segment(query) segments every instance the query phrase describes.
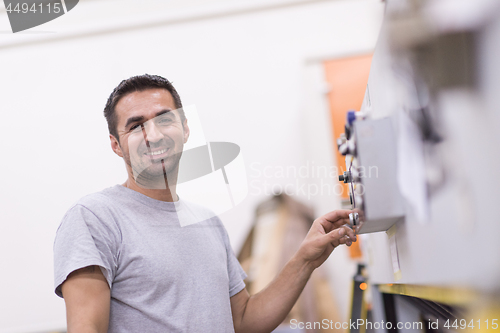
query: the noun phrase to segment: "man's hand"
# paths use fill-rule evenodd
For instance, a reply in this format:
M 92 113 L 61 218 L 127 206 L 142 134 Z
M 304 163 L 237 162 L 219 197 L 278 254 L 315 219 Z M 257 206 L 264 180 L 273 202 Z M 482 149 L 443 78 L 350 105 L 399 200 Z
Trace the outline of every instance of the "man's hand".
M 349 246 L 357 240 L 355 233 L 352 229 L 344 225 L 349 223 L 349 214 L 353 211 L 349 210 L 337 210 L 326 214 L 316 219 L 313 223 L 307 235 L 296 254 L 300 260 L 304 260 L 314 269 L 320 266 L 329 256 L 335 248 L 341 244 L 345 244 Z
M 235 332 L 239 333 L 252 332 L 250 333 L 270 332 L 281 323 L 292 308 L 307 282 L 313 270 L 322 264 L 339 244 L 345 244 L 349 246 L 356 241 L 356 236 L 353 230 L 343 224 L 349 223 L 349 216 L 350 210 L 340 210 L 328 213 L 315 220 L 307 235 L 296 254 L 290 260 L 276 278 L 263 290 L 251 297 L 245 289 L 231 298 L 231 305 Z

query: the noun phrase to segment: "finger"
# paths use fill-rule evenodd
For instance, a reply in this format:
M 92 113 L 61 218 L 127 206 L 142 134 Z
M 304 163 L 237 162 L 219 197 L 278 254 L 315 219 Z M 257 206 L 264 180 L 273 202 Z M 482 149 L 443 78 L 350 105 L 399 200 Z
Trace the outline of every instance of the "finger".
M 341 228 L 335 229 L 324 235 L 322 241 L 323 239 L 324 244 L 330 243 L 335 247 L 341 244 L 345 244 L 345 238 L 343 241 L 343 238 L 347 236 L 346 232 L 346 228 L 342 227 Z
M 343 226 L 346 230 L 346 234 L 351 240 L 351 241 L 355 242 L 357 240 L 356 231 L 352 228 L 348 226 Z
M 353 242 L 357 242 L 357 238 L 352 229 L 346 226 L 344 226 L 340 228 L 337 230 L 343 229 L 344 231 L 344 236 L 343 236 L 338 239 L 338 243 L 340 244 L 344 244 L 348 246 L 351 246 Z
M 357 238 L 355 231 L 349 226 L 347 225 L 345 225 L 343 226 L 338 229 L 343 228 L 344 230 L 344 235 L 349 239 L 354 242 L 358 239 Z
M 350 247 L 351 246 L 353 241 L 347 236 L 345 237 L 346 239 L 346 243 L 345 241 L 346 246 Z
M 344 225 L 348 225 L 349 220 L 343 219 L 342 221 L 338 223 L 340 225 L 333 224 L 329 222 L 324 222 L 323 221 L 324 225 L 322 223 L 322 228 L 324 229 L 325 233 L 328 233 L 343 226 Z
M 335 248 L 341 245 L 345 245 L 349 247 L 352 245 L 352 241 L 347 235 L 331 242 L 331 245 Z
M 343 225 L 348 224 L 350 223 L 349 216 L 349 212 L 351 212 L 347 210 L 345 211 L 338 211 L 330 212 L 336 214 L 334 215 L 326 216 L 330 214 L 330 213 L 328 214 L 322 216 L 316 220 L 317 222 L 321 224 L 326 232 L 329 232 L 334 229 L 338 228 Z M 333 216 L 336 218 L 332 219 L 332 217 Z
M 349 214 L 352 213 L 352 210 L 336 210 L 325 214 L 319 218 L 334 224 L 343 219 L 349 219 Z
M 319 239 L 320 243 L 319 245 L 322 246 L 326 246 L 330 244 L 335 247 L 339 245 L 340 245 L 340 239 L 346 235 L 344 230 L 343 228 L 339 228 L 339 229 L 332 230 L 331 232 L 325 234 Z
M 353 240 L 346 235 L 339 239 L 339 243 L 342 244 L 346 244 L 351 243 L 352 245 Z

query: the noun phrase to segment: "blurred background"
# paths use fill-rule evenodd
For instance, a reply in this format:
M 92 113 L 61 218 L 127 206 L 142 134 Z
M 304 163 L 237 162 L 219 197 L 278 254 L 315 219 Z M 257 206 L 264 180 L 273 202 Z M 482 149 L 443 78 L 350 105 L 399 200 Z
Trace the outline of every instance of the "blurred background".
M 359 243 L 350 248 L 339 247 L 313 277 L 289 317 L 277 331 L 327 332 L 333 328 L 292 329 L 288 321 L 311 322 L 327 319 L 336 324 L 358 319 L 429 322 L 436 318 L 457 318 L 476 302 L 488 304 L 499 288 L 498 235 L 498 165 L 499 121 L 496 98 L 499 50 L 495 42 L 500 34 L 498 8 L 494 1 L 461 1 L 458 6 L 449 1 L 373 0 L 141 0 L 79 0 L 78 5 L 56 20 L 13 34 L 5 8 L 0 5 L 0 106 L 3 121 L 0 202 L 1 219 L 0 230 L 0 333 L 63 332 L 66 328 L 64 301 L 54 294 L 52 247 L 57 228 L 67 209 L 80 197 L 126 181 L 124 163 L 110 149 L 107 127 L 102 111 L 110 93 L 122 79 L 145 73 L 162 75 L 173 82 L 185 106 L 195 104 L 206 141 L 225 141 L 239 144 L 246 169 L 248 196 L 234 208 L 221 215 L 236 254 L 248 274 L 247 286 L 252 294 L 262 289 L 297 249 L 314 218 L 332 210 L 352 207 L 354 197 L 365 221 Z M 357 193 L 356 176 L 342 184 L 337 177 L 345 171 L 362 166 L 376 166 L 382 173 L 376 182 L 365 181 L 366 193 Z M 379 145 L 363 146 L 362 133 L 379 133 L 376 123 L 363 132 L 354 123 L 389 118 L 391 138 L 366 140 Z M 495 301 L 472 319 L 488 320 L 499 317 Z M 337 140 L 346 130 L 355 133 L 360 144 L 353 150 L 348 136 Z M 420 307 L 395 295 L 405 295 L 426 303 Z M 360 111 L 352 114 L 345 129 L 347 110 Z M 428 310 L 437 304 L 447 311 Z M 345 143 L 343 154 L 337 151 Z

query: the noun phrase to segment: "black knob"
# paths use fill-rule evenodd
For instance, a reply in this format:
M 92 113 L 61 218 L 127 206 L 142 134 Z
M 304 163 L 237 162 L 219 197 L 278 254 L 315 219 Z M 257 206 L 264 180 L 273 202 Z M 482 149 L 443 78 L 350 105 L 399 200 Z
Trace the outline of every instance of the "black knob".
M 342 174 L 344 175 L 339 175 L 339 181 L 343 181 L 344 183 L 348 183 L 350 180 L 350 173 L 346 171 Z
M 351 126 L 348 126 L 346 123 L 345 128 L 345 135 L 347 140 L 350 140 L 351 134 Z

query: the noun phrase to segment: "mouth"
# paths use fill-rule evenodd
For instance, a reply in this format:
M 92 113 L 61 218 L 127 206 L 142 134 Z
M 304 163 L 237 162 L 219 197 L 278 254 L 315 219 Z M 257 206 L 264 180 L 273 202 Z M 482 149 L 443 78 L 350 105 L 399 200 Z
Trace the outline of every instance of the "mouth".
M 152 159 L 158 159 L 166 157 L 169 150 L 169 148 L 163 148 L 161 149 L 149 150 L 143 154 L 145 155 Z

